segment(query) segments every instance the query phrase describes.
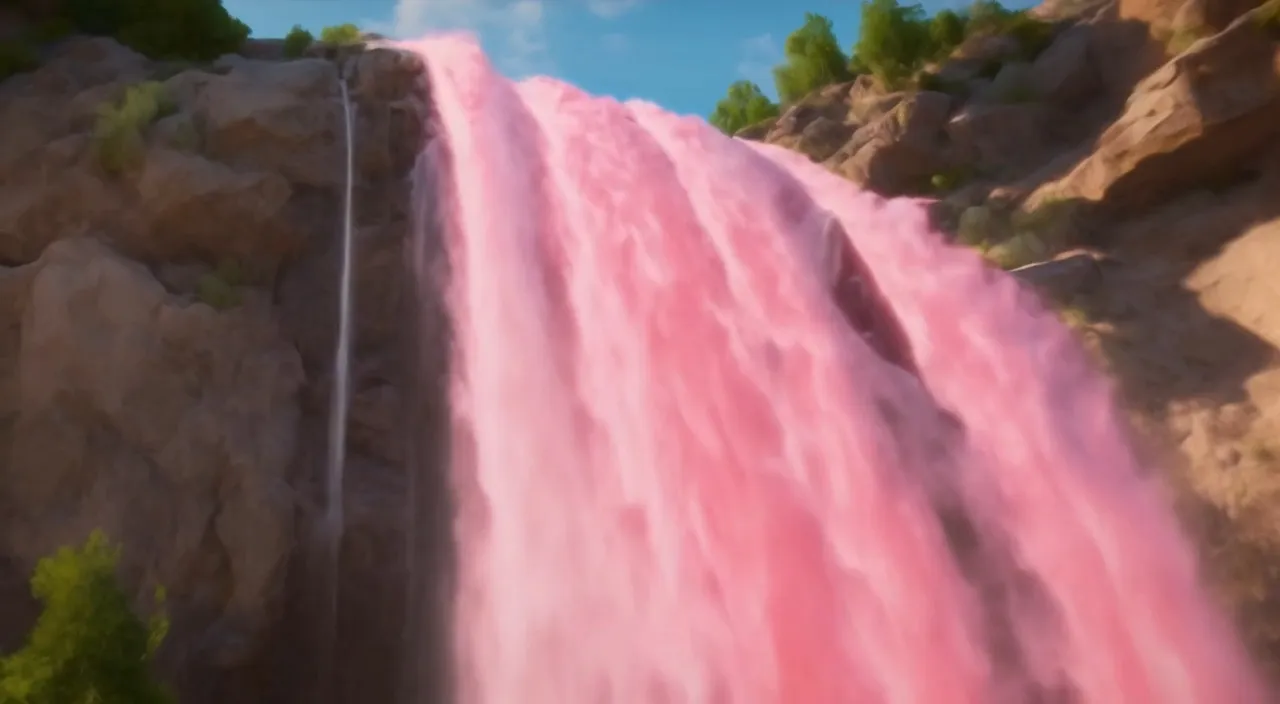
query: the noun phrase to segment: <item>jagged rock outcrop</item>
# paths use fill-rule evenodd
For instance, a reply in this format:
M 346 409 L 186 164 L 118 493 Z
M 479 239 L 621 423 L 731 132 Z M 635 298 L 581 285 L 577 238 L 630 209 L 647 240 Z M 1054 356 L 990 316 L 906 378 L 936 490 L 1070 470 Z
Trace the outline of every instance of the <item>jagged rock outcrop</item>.
M 1280 46 L 1276 40 L 1276 29 L 1267 29 L 1267 15 L 1257 12 L 1240 17 L 1226 30 L 1196 44 L 1138 84 L 1121 115 L 1101 134 L 1091 154 L 1060 181 L 1048 184 L 1033 198 L 1033 203 L 1048 198 L 1075 198 L 1104 203 L 1107 208 L 1132 213 L 1199 185 L 1220 181 L 1274 147 L 1280 131 Z

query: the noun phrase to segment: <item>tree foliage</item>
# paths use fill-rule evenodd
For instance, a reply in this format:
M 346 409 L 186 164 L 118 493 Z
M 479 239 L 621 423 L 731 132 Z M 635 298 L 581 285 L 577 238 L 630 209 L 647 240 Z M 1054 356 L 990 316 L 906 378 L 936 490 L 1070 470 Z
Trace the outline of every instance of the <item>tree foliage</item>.
M 949 54 L 965 38 L 966 22 L 962 15 L 946 9 L 929 19 L 920 5 L 901 5 L 895 0 L 868 0 L 862 4 L 861 32 L 853 53 L 860 63 L 871 73 L 890 85 L 898 85 L 918 71 L 928 62 Z
M 299 25 L 294 25 L 284 38 L 283 50 L 285 55 L 290 58 L 296 58 L 301 57 L 308 48 L 315 42 L 315 38 L 313 34 Z
M 871 0 L 862 4 L 861 19 L 861 33 L 854 49 L 855 55 L 879 78 L 892 85 L 913 73 L 929 52 L 927 45 L 930 41 L 923 9 L 918 5 L 900 5 L 894 0 Z
M 205 61 L 238 50 L 250 33 L 248 26 L 231 16 L 223 6 L 221 0 L 66 0 L 63 10 L 70 25 L 77 30 L 88 34 L 111 36 L 152 59 Z
M 355 24 L 348 23 L 344 24 L 326 27 L 321 30 L 320 38 L 323 43 L 335 45 L 344 45 L 357 43 L 361 41 L 362 33 L 360 29 Z
M 131 610 L 128 598 L 117 583 L 115 572 L 120 550 L 96 531 L 80 549 L 65 548 L 39 562 L 31 582 L 33 593 L 45 607 L 23 649 L 0 660 L 0 704 L 170 704 L 174 701 L 170 694 L 152 678 L 149 667 L 152 656 L 166 634 L 168 623 L 162 616 L 145 623 Z
M 758 123 L 779 114 L 779 107 L 766 96 L 757 84 L 746 80 L 736 82 L 729 87 L 727 95 L 717 105 L 709 120 L 711 124 L 727 134 L 732 135 L 744 128 Z
M 806 13 L 804 24 L 787 38 L 784 47 L 784 63 L 773 69 L 778 98 L 785 104 L 793 102 L 820 87 L 852 78 L 849 69 L 849 59 L 840 48 L 830 19 L 820 14 Z
M 950 9 L 944 9 L 935 14 L 930 23 L 929 30 L 930 39 L 938 53 L 949 53 L 961 44 L 965 40 L 967 25 L 967 18 Z

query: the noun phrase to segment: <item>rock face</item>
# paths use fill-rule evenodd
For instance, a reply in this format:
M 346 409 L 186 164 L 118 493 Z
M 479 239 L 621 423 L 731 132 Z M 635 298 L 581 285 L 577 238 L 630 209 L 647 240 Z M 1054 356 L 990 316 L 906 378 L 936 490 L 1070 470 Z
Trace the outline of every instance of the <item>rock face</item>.
M 1108 208 L 1131 211 L 1158 203 L 1182 190 L 1229 176 L 1242 163 L 1267 150 L 1280 132 L 1280 48 L 1255 13 L 1237 19 L 1229 28 L 1179 55 L 1136 86 L 1122 115 L 1103 132 L 1092 154 L 1061 181 L 1046 188 L 1055 196 L 1105 202 Z
M 123 574 L 142 600 L 165 586 L 174 626 L 162 659 L 184 702 L 390 702 L 397 684 L 398 643 L 406 617 L 404 560 L 409 494 L 401 427 L 422 414 L 406 414 L 408 326 L 412 316 L 406 250 L 410 228 L 410 171 L 425 142 L 426 98 L 418 59 L 385 48 L 346 53 L 354 118 L 358 305 L 345 499 L 349 524 L 338 571 L 338 631 L 324 632 L 324 584 L 333 580 L 320 525 L 329 388 L 336 327 L 338 230 L 346 148 L 338 64 L 320 57 L 288 61 L 227 57 L 209 66 L 178 69 L 150 62 L 110 40 L 73 38 L 58 45 L 38 70 L 0 82 L 0 339 L 0 565 L 19 573 L 2 577 L 7 644 L 28 630 L 31 615 L 20 576 L 39 558 L 100 528 L 124 546 Z M 101 115 L 123 101 L 149 99 L 155 109 L 113 133 Z M 341 682 L 317 676 L 324 640 L 338 643 L 329 655 L 344 662 Z
M 294 542 L 293 495 L 286 478 L 295 453 L 303 372 L 297 351 L 279 334 L 265 296 L 255 296 L 240 309 L 223 312 L 167 291 L 144 265 L 124 258 L 99 240 L 76 237 L 51 244 L 38 261 L 17 274 L 31 279 L 21 317 L 19 350 L 9 372 L 18 378 L 4 490 L 7 553 L 31 562 L 100 528 L 129 547 L 130 562 L 143 584 L 162 585 L 185 598 L 182 608 L 217 613 L 227 642 L 209 644 L 213 649 L 232 648 L 270 627 L 270 610 L 282 595 L 283 576 Z

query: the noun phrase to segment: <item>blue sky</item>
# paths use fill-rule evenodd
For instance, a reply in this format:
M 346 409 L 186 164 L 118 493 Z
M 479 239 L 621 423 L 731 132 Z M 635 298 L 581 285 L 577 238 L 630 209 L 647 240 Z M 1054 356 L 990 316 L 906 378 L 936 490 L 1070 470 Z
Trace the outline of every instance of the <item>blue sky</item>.
M 730 83 L 743 78 L 754 80 L 772 95 L 771 67 L 779 61 L 784 37 L 801 24 L 806 10 L 829 16 L 846 51 L 858 36 L 859 0 L 752 0 L 223 0 L 229 11 L 250 25 L 257 37 L 281 37 L 296 23 L 317 33 L 323 26 L 348 22 L 397 38 L 414 38 L 436 30 L 464 29 L 476 33 L 495 65 L 514 78 L 540 73 L 562 78 L 592 93 L 650 100 L 678 113 L 709 114 Z M 967 5 L 967 0 L 928 0 L 922 3 L 927 11 Z M 1031 5 L 1027 0 L 1005 3 L 1019 8 Z

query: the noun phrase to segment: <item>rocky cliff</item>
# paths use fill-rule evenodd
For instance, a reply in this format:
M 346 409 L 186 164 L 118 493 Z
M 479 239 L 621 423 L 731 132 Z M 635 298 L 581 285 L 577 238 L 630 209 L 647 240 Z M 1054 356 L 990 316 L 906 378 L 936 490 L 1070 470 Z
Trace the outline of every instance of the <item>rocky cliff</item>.
M 425 411 L 404 397 L 413 319 L 430 326 L 432 311 L 414 311 L 407 292 L 411 170 L 423 144 L 426 101 L 417 60 L 392 50 L 344 51 L 341 56 L 272 62 L 229 56 L 201 67 L 151 62 L 110 40 L 74 38 L 54 46 L 39 69 L 0 82 L 0 419 L 0 554 L 7 559 L 0 636 L 10 646 L 31 626 L 24 576 L 37 558 L 100 527 L 124 545 L 126 579 L 141 595 L 165 585 L 175 628 L 162 660 L 187 701 L 326 701 L 390 701 L 406 614 L 404 537 L 409 486 L 400 424 L 413 417 L 429 435 Z M 355 351 L 338 653 L 343 681 L 319 694 L 312 688 L 320 615 L 318 529 L 333 341 L 345 142 L 339 78 L 348 74 L 354 111 L 357 257 Z
M 788 146 L 867 187 L 889 194 L 928 197 L 941 229 L 1037 286 L 1113 375 L 1140 431 L 1168 476 L 1203 555 L 1206 571 L 1266 668 L 1280 676 L 1280 436 L 1280 112 L 1280 4 L 1230 0 L 1124 0 L 1104 2 L 1053 1 L 1032 11 L 1052 24 L 1051 41 L 1032 57 L 1010 37 L 986 36 L 969 41 L 910 90 L 890 90 L 870 76 L 823 89 L 738 136 Z

